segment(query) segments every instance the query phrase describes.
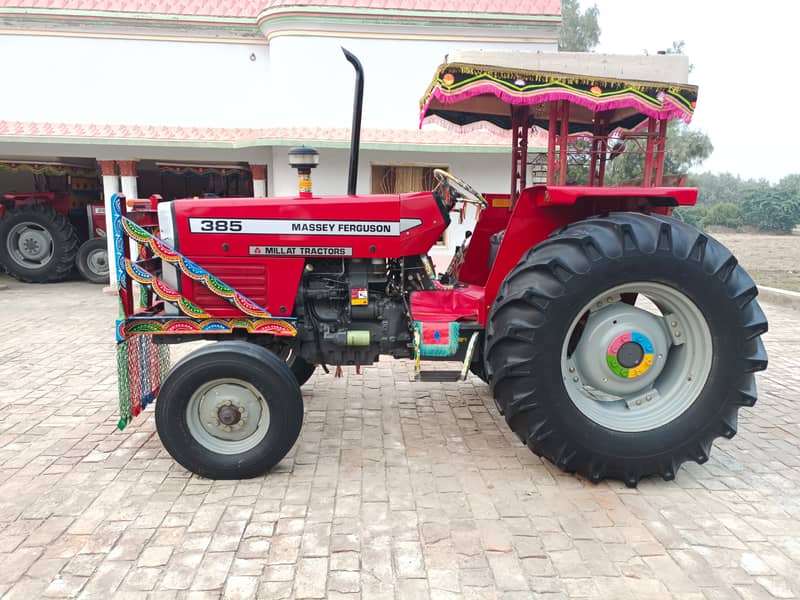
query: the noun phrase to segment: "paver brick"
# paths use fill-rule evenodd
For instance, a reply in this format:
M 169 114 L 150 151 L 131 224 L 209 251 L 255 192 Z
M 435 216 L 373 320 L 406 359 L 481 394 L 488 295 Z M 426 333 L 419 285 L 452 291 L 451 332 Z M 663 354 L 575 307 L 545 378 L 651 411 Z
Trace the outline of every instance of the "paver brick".
M 148 409 L 123 432 L 116 431 L 115 359 L 111 334 L 116 300 L 81 282 L 29 287 L 0 277 L 8 289 L 0 291 L 0 540 L 0 595 L 9 598 L 201 598 L 327 598 L 331 600 L 478 599 L 582 598 L 712 600 L 800 597 L 800 429 L 795 402 L 800 379 L 800 346 L 795 313 L 768 305 L 770 369 L 758 376 L 760 403 L 739 413 L 739 435 L 715 446 L 709 463 L 685 465 L 671 483 L 649 478 L 633 491 L 618 482 L 593 483 L 562 473 L 523 448 L 498 414 L 488 388 L 476 378 L 453 384 L 414 384 L 410 362 L 385 360 L 339 379 L 315 375 L 304 388 L 305 424 L 295 449 L 269 475 L 251 480 L 214 482 L 187 473 L 165 453 L 155 433 L 152 409 Z M 47 321 L 47 337 L 28 314 L 60 315 Z M 175 347 L 176 358 L 188 349 Z

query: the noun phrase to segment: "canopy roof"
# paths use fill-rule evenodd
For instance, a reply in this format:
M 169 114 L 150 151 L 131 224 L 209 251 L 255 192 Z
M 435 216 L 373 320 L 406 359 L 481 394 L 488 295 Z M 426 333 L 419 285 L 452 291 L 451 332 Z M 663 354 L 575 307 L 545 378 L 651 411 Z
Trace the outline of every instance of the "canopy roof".
M 698 87 L 687 84 L 688 58 L 679 55 L 621 56 L 582 53 L 464 52 L 451 55 L 450 60 L 439 67 L 421 102 L 421 122 L 443 122 L 458 127 L 491 125 L 504 129 L 512 128 L 511 106 L 530 106 L 529 125 L 547 129 L 551 107 L 559 100 L 570 101 L 570 133 L 592 132 L 595 114 L 603 112 L 611 129 L 634 129 L 650 118 L 691 120 L 697 97 Z M 652 80 L 652 76 L 670 78 L 662 81 Z

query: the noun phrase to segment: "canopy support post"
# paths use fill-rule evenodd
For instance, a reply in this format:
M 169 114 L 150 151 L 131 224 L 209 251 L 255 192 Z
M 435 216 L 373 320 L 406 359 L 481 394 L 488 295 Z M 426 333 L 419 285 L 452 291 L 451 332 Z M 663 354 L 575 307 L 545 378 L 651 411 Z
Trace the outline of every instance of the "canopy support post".
M 656 142 L 656 148 L 655 165 L 656 169 L 655 176 L 655 186 L 659 187 L 663 185 L 663 174 L 666 146 L 666 139 L 668 120 L 666 119 L 660 119 L 658 123 L 658 132 Z
M 644 173 L 643 183 L 643 187 L 651 187 L 652 183 L 652 175 L 654 163 L 654 152 L 656 145 L 656 119 L 653 117 L 649 117 L 647 123 L 647 130 Z
M 528 106 L 511 107 L 512 127 L 512 170 L 511 193 L 511 205 L 513 206 L 519 194 L 527 185 L 527 175 L 526 171 L 527 165 L 528 125 L 528 118 L 529 110 Z
M 608 125 L 609 117 L 602 115 L 600 117 L 600 129 L 601 137 L 599 141 L 599 145 L 600 161 L 598 177 L 598 185 L 602 187 L 604 184 L 605 173 L 608 153 L 608 135 L 609 137 Z
M 565 185 L 567 180 L 567 169 L 569 122 L 570 103 L 567 101 L 561 101 L 559 148 L 559 174 L 558 181 L 559 185 Z
M 511 171 L 510 206 L 513 207 L 516 201 L 517 195 L 519 173 L 518 172 L 518 150 L 519 136 L 517 118 L 517 114 L 513 105 L 511 107 L 512 134 Z
M 594 113 L 593 132 L 591 143 L 590 156 L 589 186 L 595 186 L 597 175 L 597 164 L 599 155 L 600 139 L 600 123 L 601 117 L 599 113 Z
M 547 185 L 555 185 L 555 154 L 557 131 L 557 113 L 558 101 L 550 101 L 548 133 L 547 174 Z

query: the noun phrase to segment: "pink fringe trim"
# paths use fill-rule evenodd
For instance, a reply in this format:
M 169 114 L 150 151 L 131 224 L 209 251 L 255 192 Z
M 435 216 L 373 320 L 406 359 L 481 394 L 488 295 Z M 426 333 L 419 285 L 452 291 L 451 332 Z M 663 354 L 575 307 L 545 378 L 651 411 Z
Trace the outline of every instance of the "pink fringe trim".
M 445 119 L 437 115 L 427 115 L 421 120 L 420 127 L 424 124 L 428 125 L 433 124 L 448 130 L 464 134 L 476 132 L 485 132 L 500 137 L 505 141 L 510 143 L 511 139 L 510 130 L 502 128 L 488 121 L 479 121 L 463 125 L 459 125 Z
M 443 104 L 454 104 L 479 95 L 490 94 L 512 105 L 533 105 L 549 102 L 564 100 L 580 105 L 594 112 L 624 108 L 634 108 L 643 114 L 659 119 L 680 119 L 687 123 L 691 123 L 692 113 L 665 93 L 660 108 L 654 108 L 651 104 L 644 102 L 635 94 L 629 93 L 611 99 L 593 98 L 566 90 L 544 90 L 516 94 L 493 84 L 482 82 L 467 87 L 456 93 L 449 93 L 438 86 L 434 88 L 424 105 L 420 117 L 420 127 L 425 119 L 430 103 L 434 98 Z

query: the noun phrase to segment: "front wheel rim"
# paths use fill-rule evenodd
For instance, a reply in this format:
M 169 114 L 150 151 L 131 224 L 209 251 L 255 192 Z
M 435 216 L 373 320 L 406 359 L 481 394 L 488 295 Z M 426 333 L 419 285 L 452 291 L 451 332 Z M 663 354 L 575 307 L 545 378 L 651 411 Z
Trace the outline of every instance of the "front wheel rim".
M 578 312 L 569 329 L 561 350 L 561 368 L 563 381 L 570 399 L 580 412 L 596 423 L 609 429 L 624 432 L 642 432 L 659 428 L 678 418 L 690 408 L 702 391 L 710 373 L 713 354 L 711 333 L 703 313 L 687 295 L 673 287 L 653 282 L 635 282 L 614 287 L 596 296 Z M 632 294 L 639 296 L 636 306 L 623 302 L 622 298 Z
M 99 276 L 107 276 L 109 273 L 109 266 L 107 258 L 107 249 L 97 249 L 90 252 L 87 257 L 87 266 L 91 272 Z
M 240 379 L 226 378 L 209 381 L 199 387 L 191 396 L 186 408 L 186 420 L 189 431 L 194 439 L 206 449 L 219 454 L 232 455 L 244 453 L 254 448 L 264 440 L 270 427 L 270 410 L 265 398 L 252 384 Z

